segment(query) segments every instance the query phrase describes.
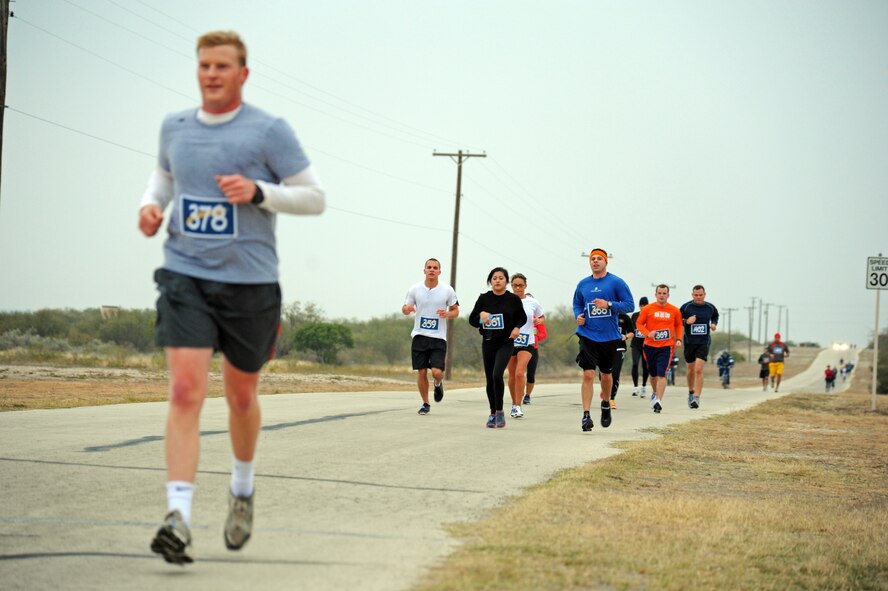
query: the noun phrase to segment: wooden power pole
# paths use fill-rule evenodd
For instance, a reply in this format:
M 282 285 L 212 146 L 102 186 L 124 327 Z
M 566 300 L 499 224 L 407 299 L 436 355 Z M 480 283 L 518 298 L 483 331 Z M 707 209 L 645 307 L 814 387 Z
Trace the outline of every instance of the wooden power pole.
M 455 208 L 452 242 L 451 273 L 450 285 L 456 291 L 457 264 L 461 187 L 462 165 L 465 160 L 472 157 L 486 157 L 486 153 L 478 154 L 473 154 L 467 151 L 460 150 L 456 153 L 443 153 L 433 152 L 433 156 L 448 156 L 457 163 L 457 178 Z M 454 346 L 453 339 L 453 319 L 448 317 L 446 329 L 447 350 L 445 360 L 445 379 L 451 380 L 453 353 Z
M 7 36 L 9 12 L 9 0 L 0 0 L 0 189 L 2 189 L 2 171 L 3 125 L 6 107 L 5 103 L 7 70 Z

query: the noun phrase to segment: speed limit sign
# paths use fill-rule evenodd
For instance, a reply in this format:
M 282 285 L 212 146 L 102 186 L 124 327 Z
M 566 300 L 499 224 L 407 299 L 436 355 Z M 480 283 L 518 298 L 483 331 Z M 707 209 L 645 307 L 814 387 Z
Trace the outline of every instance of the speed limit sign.
M 868 289 L 884 290 L 888 289 L 888 258 L 882 257 L 867 257 L 867 264 L 866 287 Z

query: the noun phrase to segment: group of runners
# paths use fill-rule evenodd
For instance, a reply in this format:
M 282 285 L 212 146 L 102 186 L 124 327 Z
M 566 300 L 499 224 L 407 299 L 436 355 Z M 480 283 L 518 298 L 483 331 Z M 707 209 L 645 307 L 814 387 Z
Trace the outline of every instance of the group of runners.
M 635 307 L 631 291 L 623 279 L 607 271 L 608 255 L 604 248 L 594 248 L 589 255 L 590 274 L 578 283 L 572 302 L 580 348 L 576 360 L 582 371 L 581 398 L 583 409 L 580 425 L 582 431 L 589 431 L 595 426 L 592 416 L 593 392 L 596 376 L 600 383 L 600 423 L 605 428 L 611 424 L 622 363 L 628 347 L 633 349 L 633 395 L 645 396 L 646 380 L 651 382 L 650 406 L 654 413 L 662 412 L 667 373 L 673 364 L 675 348 L 684 346 L 685 359 L 688 364 L 688 407 L 699 408 L 703 384 L 703 369 L 708 358 L 712 332 L 717 329 L 719 314 L 716 307 L 705 300 L 706 292 L 701 284 L 692 288 L 692 299 L 679 308 L 669 303 L 670 289 L 666 284 L 656 285 L 653 304 L 643 297 L 639 301 L 640 310 L 630 317 Z M 513 419 L 524 417 L 522 402 L 529 402 L 527 367 L 536 359 L 541 326 L 545 335 L 545 317 L 541 304 L 527 292 L 527 278 L 519 273 L 511 277 L 504 267 L 496 267 L 489 272 L 487 280 L 490 290 L 479 295 L 467 322 L 482 335 L 482 354 L 489 410 L 486 427 L 503 429 L 506 425 L 504 405 L 507 369 Z M 403 315 L 415 314 L 411 354 L 422 404 L 418 412 L 421 416 L 430 413 L 428 371 L 432 372 L 436 403 L 443 399 L 443 377 L 447 346 L 445 320 L 459 316 L 459 303 L 453 288 L 440 280 L 441 264 L 433 257 L 424 263 L 425 280 L 411 286 L 402 307 Z M 642 368 L 643 385 L 638 389 L 639 364 Z

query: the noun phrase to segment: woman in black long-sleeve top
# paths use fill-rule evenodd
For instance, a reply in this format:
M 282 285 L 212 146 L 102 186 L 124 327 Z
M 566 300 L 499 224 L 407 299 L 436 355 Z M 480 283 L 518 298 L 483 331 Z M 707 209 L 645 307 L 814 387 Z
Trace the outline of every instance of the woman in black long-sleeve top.
M 527 319 L 520 297 L 506 290 L 509 280 L 508 270 L 497 266 L 488 275 L 487 283 L 491 286 L 491 290 L 480 295 L 469 317 L 469 325 L 478 328 L 482 338 L 482 355 L 486 379 L 486 390 L 490 407 L 490 413 L 486 426 L 490 428 L 505 428 L 503 404 L 505 386 L 503 375 L 513 352 L 514 340 L 519 334 L 519 329 L 526 323 Z

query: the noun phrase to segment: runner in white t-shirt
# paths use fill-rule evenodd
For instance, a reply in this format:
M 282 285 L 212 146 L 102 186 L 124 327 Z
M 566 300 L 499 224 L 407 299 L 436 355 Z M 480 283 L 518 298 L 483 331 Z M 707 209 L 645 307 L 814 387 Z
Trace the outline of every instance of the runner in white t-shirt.
M 458 300 L 454 290 L 450 285 L 440 282 L 441 265 L 437 259 L 431 258 L 426 261 L 424 266 L 425 280 L 410 287 L 401 311 L 405 316 L 415 312 L 415 320 L 412 332 L 412 368 L 418 370 L 417 385 L 422 401 L 418 414 L 425 415 L 430 411 L 428 370 L 431 369 L 434 380 L 434 400 L 439 403 L 443 398 L 443 375 L 446 353 L 446 319 L 459 317 Z
M 525 415 L 521 407 L 524 396 L 527 367 L 533 356 L 535 341 L 535 325 L 545 321 L 542 307 L 536 299 L 525 293 L 527 285 L 526 277 L 519 272 L 512 276 L 511 284 L 512 290 L 522 301 L 527 320 L 519 330 L 519 335 L 514 342 L 514 350 L 508 366 L 509 377 L 508 384 L 512 400 L 511 417 L 520 418 Z

